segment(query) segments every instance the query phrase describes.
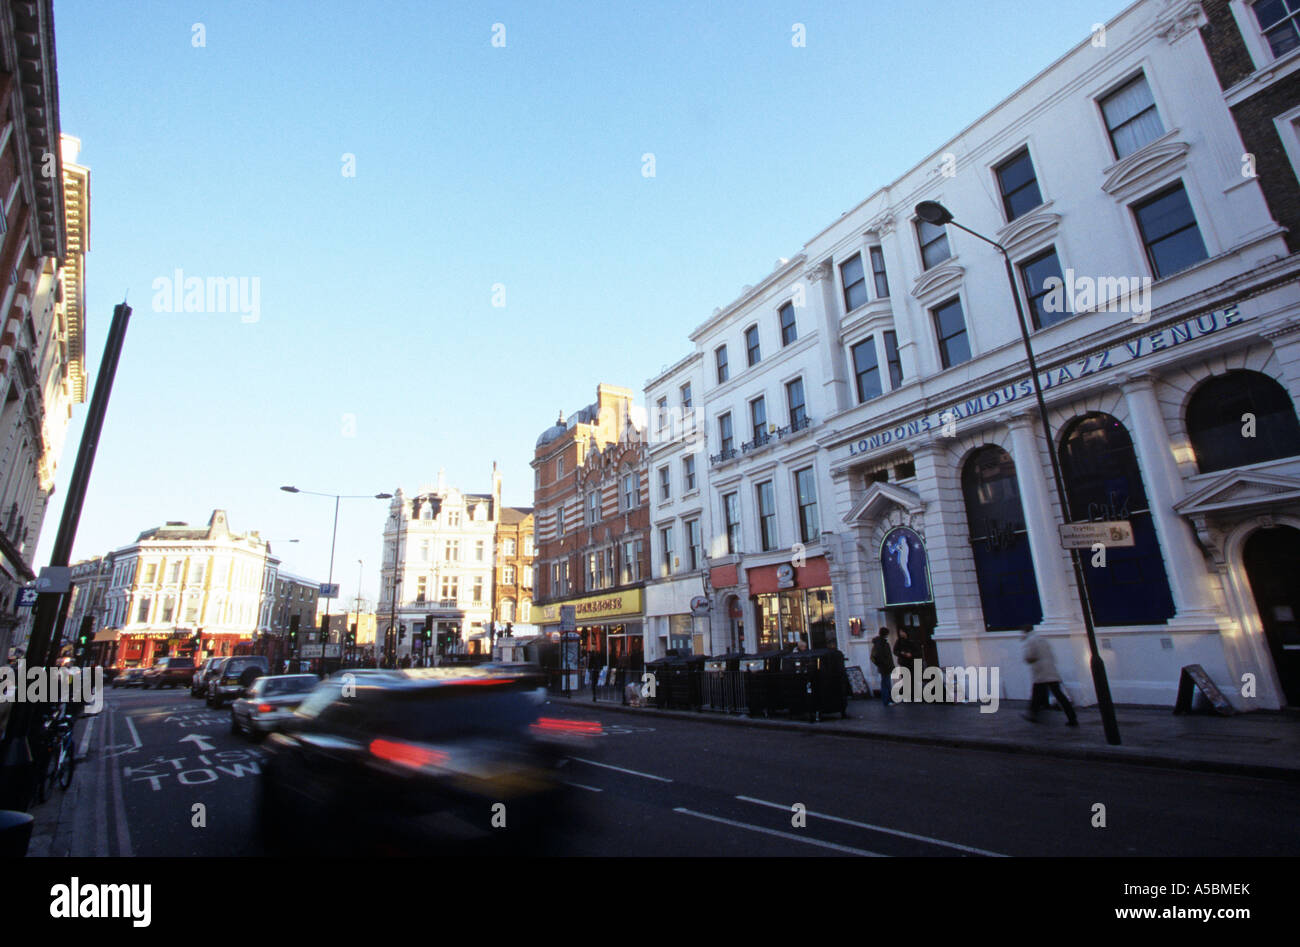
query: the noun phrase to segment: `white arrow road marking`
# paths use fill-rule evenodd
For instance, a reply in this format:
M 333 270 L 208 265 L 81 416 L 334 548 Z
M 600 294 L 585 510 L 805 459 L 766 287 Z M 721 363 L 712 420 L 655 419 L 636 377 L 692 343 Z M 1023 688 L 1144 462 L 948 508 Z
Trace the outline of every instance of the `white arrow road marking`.
M 1009 857 L 1003 854 L 908 832 L 811 811 L 805 810 L 806 815 L 900 837 L 990 857 Z M 792 807 L 737 794 L 736 799 L 754 804 L 782 810 L 788 812 Z
M 204 736 L 197 734 L 188 734 L 177 742 L 193 742 L 196 749 L 200 752 L 215 750 L 215 746 L 210 743 Z
M 672 779 L 607 764 L 576 757 L 571 757 L 574 761 L 612 770 L 653 780 L 668 783 L 673 781 Z
M 802 836 L 791 833 L 731 820 L 691 810 L 678 806 L 673 811 L 724 824 L 757 832 L 830 849 L 850 854 L 869 857 L 887 857 L 880 853 L 854 848 L 814 838 Z

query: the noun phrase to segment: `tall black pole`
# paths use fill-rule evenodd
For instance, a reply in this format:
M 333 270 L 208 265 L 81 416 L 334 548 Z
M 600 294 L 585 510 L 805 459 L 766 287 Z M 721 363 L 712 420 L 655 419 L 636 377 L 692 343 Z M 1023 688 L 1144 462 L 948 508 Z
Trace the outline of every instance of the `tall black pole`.
M 49 564 L 52 568 L 68 566 L 109 401 L 132 309 L 125 301 L 115 307 L 53 548 Z M 31 796 L 32 782 L 30 739 L 46 708 L 45 704 L 18 702 L 0 748 L 0 809 L 27 809 Z M 27 655 L 29 664 L 49 668 L 56 658 L 59 643 L 53 634 L 55 627 L 62 628 L 71 596 L 60 592 L 43 592 L 38 595 Z
M 1004 246 L 950 219 L 954 226 L 993 246 L 1001 253 L 1015 306 L 1023 343 L 1037 404 L 1040 423 L 1052 469 L 1054 484 L 1064 523 L 1072 522 L 1072 517 L 1042 388 L 1032 347 L 1027 321 L 1009 254 Z M 1085 576 L 1078 550 L 1073 548 L 1070 552 L 1090 653 L 1090 668 L 1107 742 L 1111 745 L 1120 745 L 1121 741 L 1113 702 L 1104 663 L 1099 651 Z

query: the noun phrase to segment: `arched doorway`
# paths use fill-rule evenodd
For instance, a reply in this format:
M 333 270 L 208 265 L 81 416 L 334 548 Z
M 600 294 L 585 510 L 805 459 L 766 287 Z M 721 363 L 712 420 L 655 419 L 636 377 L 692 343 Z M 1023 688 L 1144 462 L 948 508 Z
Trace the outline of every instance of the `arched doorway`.
M 1300 531 L 1286 525 L 1257 530 L 1247 539 L 1243 554 L 1244 565 L 1273 660 L 1288 704 L 1300 706 L 1300 581 Z

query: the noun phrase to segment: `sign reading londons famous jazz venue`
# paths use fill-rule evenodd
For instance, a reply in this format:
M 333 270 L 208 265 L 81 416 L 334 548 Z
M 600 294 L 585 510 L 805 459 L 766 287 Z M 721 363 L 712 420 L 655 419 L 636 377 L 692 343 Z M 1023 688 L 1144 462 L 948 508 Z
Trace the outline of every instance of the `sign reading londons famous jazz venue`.
M 1045 393 L 1085 377 L 1117 368 L 1158 352 L 1198 339 L 1245 321 L 1237 306 L 1232 306 L 1170 324 L 1151 332 L 1131 338 L 1108 348 L 1091 351 L 1079 358 L 1039 371 L 1040 383 Z M 927 415 L 850 442 L 847 456 L 854 457 L 903 442 L 922 434 L 940 435 L 946 426 L 1020 399 L 1033 397 L 1032 379 L 1025 377 L 984 391 L 970 398 L 939 409 Z

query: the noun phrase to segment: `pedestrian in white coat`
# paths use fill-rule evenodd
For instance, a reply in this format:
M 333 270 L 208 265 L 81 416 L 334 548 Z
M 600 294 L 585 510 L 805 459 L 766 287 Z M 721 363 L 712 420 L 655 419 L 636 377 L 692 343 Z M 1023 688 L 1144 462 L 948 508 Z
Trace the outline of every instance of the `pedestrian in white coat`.
M 1038 722 L 1038 712 L 1047 705 L 1050 691 L 1067 715 L 1067 725 L 1073 727 L 1078 726 L 1077 714 L 1067 695 L 1063 692 L 1051 647 L 1034 629 L 1033 625 L 1025 625 L 1022 629 L 1024 633 L 1022 654 L 1031 671 L 1032 689 L 1029 710 L 1023 717 L 1032 722 Z

